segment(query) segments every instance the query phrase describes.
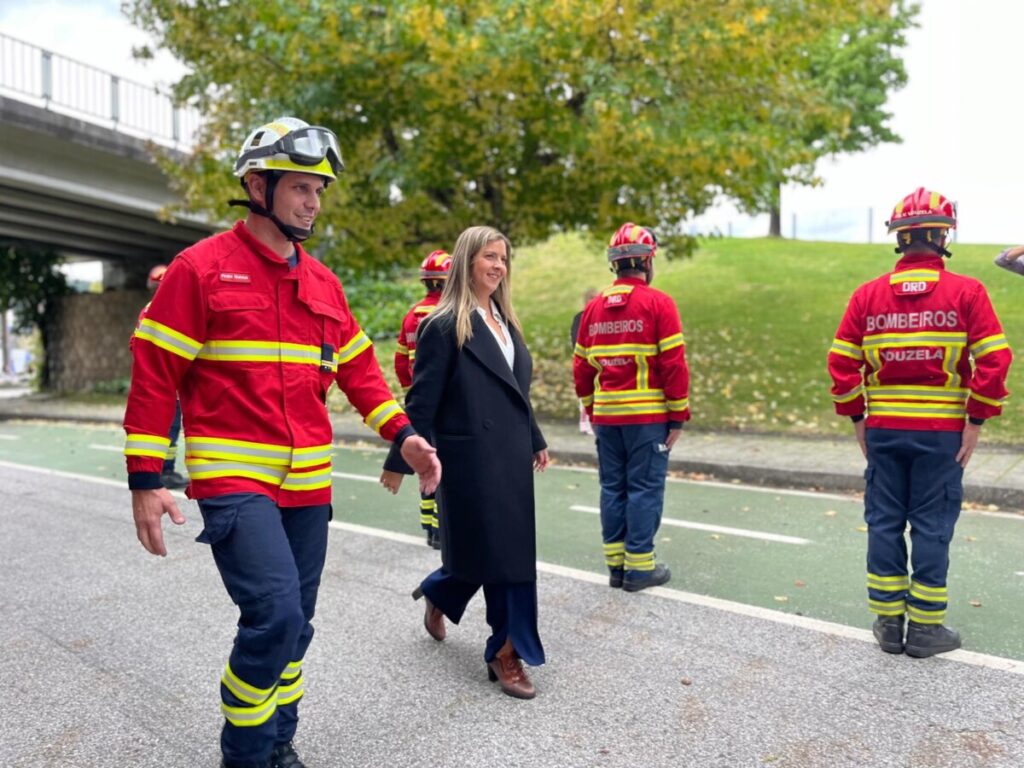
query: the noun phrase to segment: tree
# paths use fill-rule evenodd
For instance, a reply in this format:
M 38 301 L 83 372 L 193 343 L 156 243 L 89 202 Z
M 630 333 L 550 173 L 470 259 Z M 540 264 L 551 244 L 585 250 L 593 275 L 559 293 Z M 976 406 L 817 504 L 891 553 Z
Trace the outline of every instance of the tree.
M 0 249 L 0 317 L 3 327 L 3 368 L 5 372 L 10 370 L 6 332 L 6 316 L 9 311 L 15 310 L 15 330 L 20 331 L 38 327 L 42 336 L 44 350 L 47 342 L 47 330 L 44 318 L 56 298 L 68 294 L 69 289 L 64 274 L 54 268 L 60 263 L 60 257 L 52 251 L 9 246 Z M 45 386 L 47 382 L 44 359 L 40 382 Z
M 321 0 L 255 0 L 248 2 L 132 0 L 130 18 L 192 69 L 176 87 L 177 98 L 195 102 L 206 116 L 198 147 L 188 163 L 166 163 L 187 208 L 222 218 L 229 213 L 223 202 L 239 190 L 227 171 L 247 130 L 284 113 L 336 129 L 346 156 L 347 172 L 325 200 L 319 245 L 327 261 L 355 266 L 414 261 L 426 247 L 449 246 L 467 224 L 492 223 L 518 242 L 544 238 L 561 229 L 587 229 L 603 235 L 630 218 L 673 232 L 688 214 L 704 210 L 720 194 L 751 201 L 786 168 L 812 167 L 821 150 L 792 138 L 819 128 L 827 133 L 845 130 L 850 115 L 824 93 L 810 73 L 814 40 L 854 28 L 864 15 L 890 8 L 890 0 L 610 0 L 399 0 L 376 4 Z
M 781 236 L 781 187 L 785 182 L 812 185 L 820 183 L 815 174 L 815 162 L 823 156 L 859 152 L 882 143 L 898 143 L 903 140 L 887 125 L 892 116 L 885 108 L 890 93 L 907 85 L 907 74 L 899 51 L 906 45 L 905 33 L 913 25 L 920 6 L 901 0 L 895 0 L 890 7 L 862 7 L 862 14 L 847 27 L 834 27 L 813 44 L 808 53 L 810 65 L 804 74 L 814 83 L 814 88 L 843 116 L 838 131 L 831 111 L 827 120 L 806 122 L 802 133 L 793 132 L 793 137 L 814 150 L 817 155 L 812 162 L 791 168 L 780 165 L 780 174 L 753 198 L 742 202 L 750 212 L 770 212 L 769 236 Z

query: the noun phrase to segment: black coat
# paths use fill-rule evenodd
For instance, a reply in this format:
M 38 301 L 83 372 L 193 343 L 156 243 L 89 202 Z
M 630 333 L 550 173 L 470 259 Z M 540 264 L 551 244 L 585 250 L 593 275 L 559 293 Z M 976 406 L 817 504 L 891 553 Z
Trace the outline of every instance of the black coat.
M 458 350 L 453 324 L 449 318 L 430 319 L 422 325 L 417 343 L 412 386 L 407 393 L 405 409 L 417 432 L 429 438 L 436 447 L 442 466 L 442 480 L 437 492 L 443 565 L 448 572 L 468 582 L 483 584 L 531 582 L 536 580 L 536 536 L 533 476 L 533 454 L 547 447 L 535 420 L 528 396 L 533 366 L 528 350 L 514 328 L 509 328 L 515 348 L 514 368 L 510 369 L 498 344 L 479 312 L 472 312 L 473 337 Z M 393 451 L 385 467 L 404 471 L 397 451 Z

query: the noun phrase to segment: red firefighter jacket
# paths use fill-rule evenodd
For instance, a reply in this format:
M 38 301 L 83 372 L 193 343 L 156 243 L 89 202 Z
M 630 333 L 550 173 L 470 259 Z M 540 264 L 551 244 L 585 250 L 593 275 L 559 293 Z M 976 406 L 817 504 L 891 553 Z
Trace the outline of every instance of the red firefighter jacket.
M 297 265 L 292 269 L 239 222 L 233 229 L 207 239 L 183 251 L 171 264 L 134 337 L 132 379 L 124 424 L 127 435 L 125 452 L 131 487 L 153 487 L 144 473 L 159 473 L 168 445 L 167 433 L 175 410 L 175 390 L 179 392 L 186 431 L 186 458 L 192 498 L 251 491 L 272 497 L 283 507 L 330 503 L 332 426 L 325 405 L 328 390 L 335 381 L 369 426 L 390 441 L 409 421 L 387 387 L 368 338 L 354 320 L 337 277 L 297 245 Z
M 410 387 L 412 382 L 412 374 L 416 351 L 416 337 L 418 328 L 423 319 L 436 308 L 441 295 L 438 291 L 428 292 L 425 298 L 413 305 L 403 320 L 397 343 L 394 361 L 394 366 L 399 382 L 404 389 Z
M 984 287 L 978 280 L 947 271 L 940 256 L 915 254 L 902 257 L 893 271 L 859 287 L 852 296 L 828 355 L 828 368 L 834 384 L 831 391 L 837 414 L 853 416 L 867 413 L 866 427 L 911 430 L 962 431 L 965 416 L 983 419 L 999 415 L 1006 394 L 1005 381 L 1013 355 Z
M 685 357 L 685 346 L 678 309 L 670 296 L 648 286 L 642 278 L 622 277 L 588 304 L 583 313 L 574 353 L 574 376 L 576 392 L 595 425 L 614 425 L 688 421 L 690 417 L 688 398 L 689 373 Z

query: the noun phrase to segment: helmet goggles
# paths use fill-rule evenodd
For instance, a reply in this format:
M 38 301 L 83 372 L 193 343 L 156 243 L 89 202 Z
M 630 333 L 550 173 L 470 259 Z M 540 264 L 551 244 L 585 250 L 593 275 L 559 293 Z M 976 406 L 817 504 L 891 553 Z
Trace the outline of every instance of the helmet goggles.
M 271 157 L 277 155 L 285 155 L 294 163 L 301 166 L 315 166 L 327 160 L 336 175 L 345 169 L 336 135 L 329 129 L 318 126 L 308 126 L 290 131 L 270 144 L 260 147 L 255 147 L 246 152 L 236 163 L 236 173 L 247 161 L 261 157 Z
M 649 244 L 635 243 L 609 247 L 607 253 L 609 261 L 614 261 L 622 259 L 638 257 L 644 257 L 654 252 L 655 246 Z

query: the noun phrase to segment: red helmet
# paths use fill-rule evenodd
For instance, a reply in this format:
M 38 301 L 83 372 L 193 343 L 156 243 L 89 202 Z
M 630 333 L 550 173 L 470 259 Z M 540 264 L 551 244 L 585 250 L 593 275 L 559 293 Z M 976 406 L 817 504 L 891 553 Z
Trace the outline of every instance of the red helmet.
M 147 286 L 152 289 L 162 280 L 168 268 L 167 265 L 162 264 L 153 267 L 148 274 L 147 281 Z
M 943 229 L 956 228 L 956 207 L 954 203 L 939 193 L 920 187 L 904 198 L 894 207 L 890 220 L 886 222 L 888 233 L 899 232 L 907 230 L 936 228 Z
M 620 227 L 611 238 L 607 252 L 608 261 L 614 263 L 623 260 L 631 260 L 635 259 L 642 262 L 655 254 L 658 243 L 657 238 L 653 232 L 648 229 L 628 221 Z
M 420 280 L 446 280 L 452 263 L 452 258 L 445 250 L 435 250 L 428 255 L 421 264 L 420 275 Z

